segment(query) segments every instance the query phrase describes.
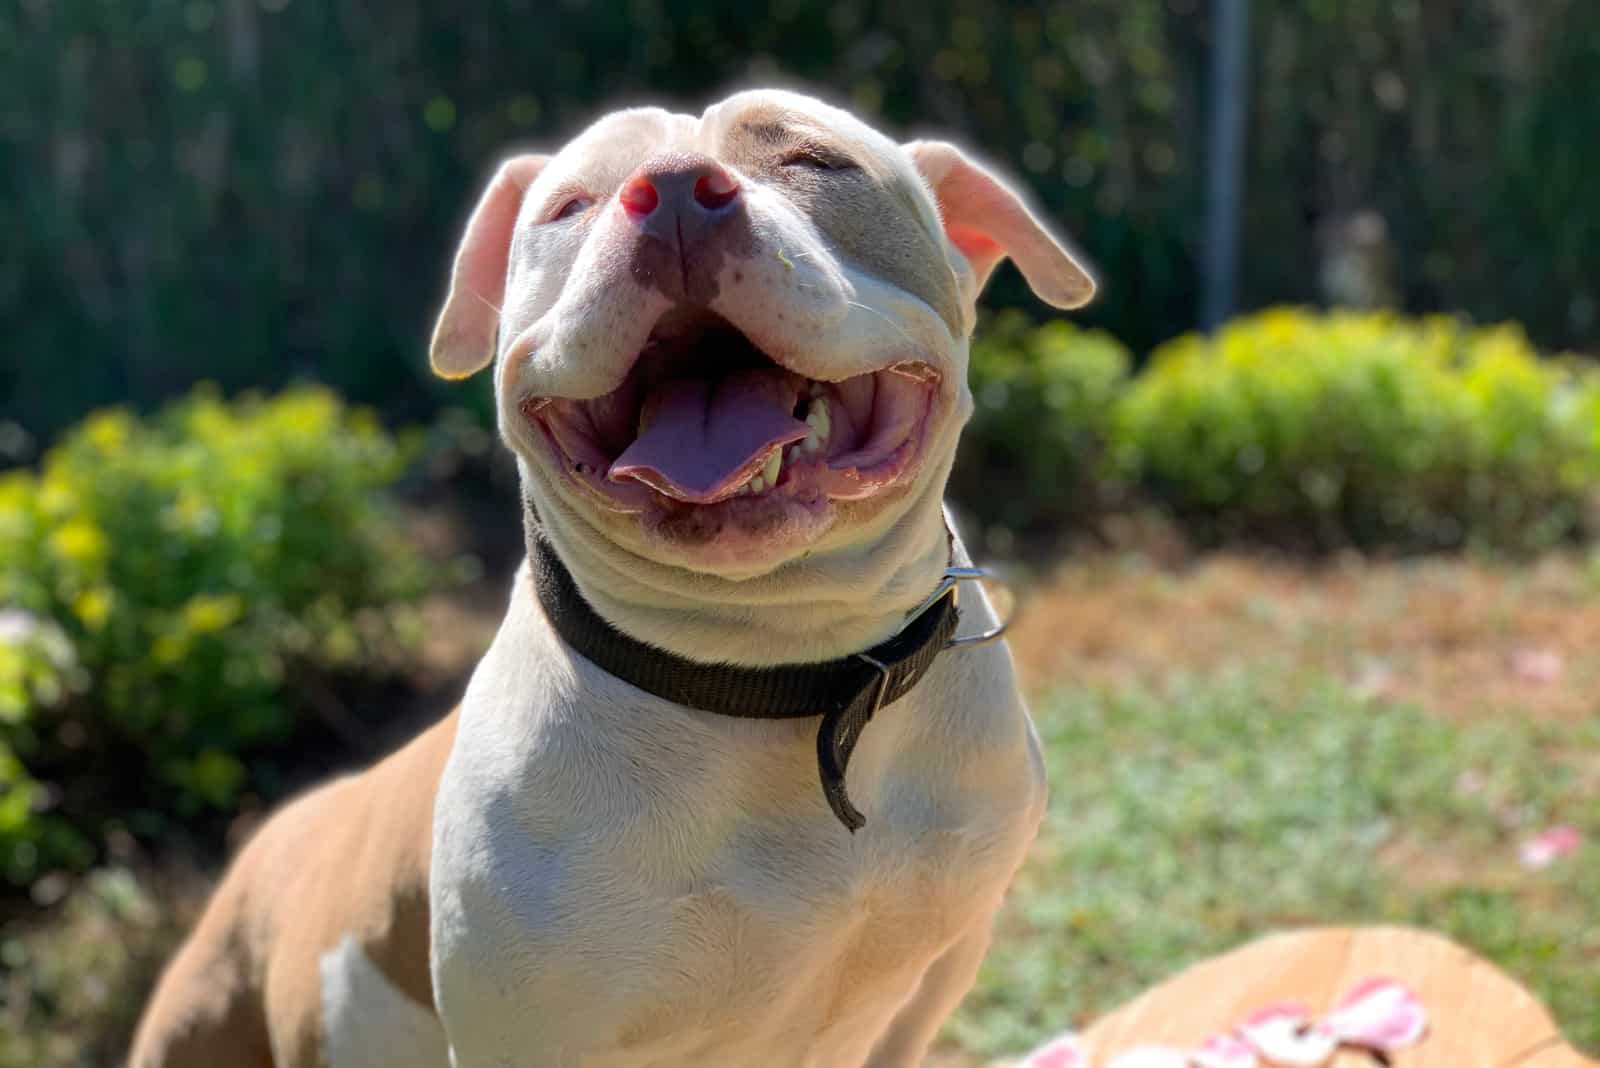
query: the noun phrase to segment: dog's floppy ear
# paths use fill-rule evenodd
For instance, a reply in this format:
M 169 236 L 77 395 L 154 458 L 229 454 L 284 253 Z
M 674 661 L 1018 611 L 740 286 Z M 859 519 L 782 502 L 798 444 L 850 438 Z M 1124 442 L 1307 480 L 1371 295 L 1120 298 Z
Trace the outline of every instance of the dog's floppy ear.
M 525 192 L 548 162 L 548 155 L 529 154 L 512 157 L 500 165 L 470 217 L 455 258 L 449 291 L 432 336 L 430 359 L 433 370 L 444 378 L 468 377 L 493 361 L 500 309 L 503 302 L 512 233 Z
M 967 261 L 973 275 L 973 299 L 980 292 L 997 263 L 1007 255 L 1014 261 L 1035 294 L 1045 302 L 1064 310 L 1085 305 L 1093 296 L 1097 285 L 1088 273 L 1032 213 L 1017 192 L 954 145 L 937 141 L 917 141 L 904 146 L 938 203 L 947 237 Z

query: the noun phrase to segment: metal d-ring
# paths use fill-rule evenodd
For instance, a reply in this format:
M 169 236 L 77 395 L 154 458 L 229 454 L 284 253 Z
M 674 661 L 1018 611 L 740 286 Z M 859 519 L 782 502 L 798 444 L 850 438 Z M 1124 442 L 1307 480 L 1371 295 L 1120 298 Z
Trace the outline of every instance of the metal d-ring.
M 1010 592 L 1010 588 L 1004 579 L 988 568 L 972 566 L 952 566 L 945 570 L 937 587 L 907 619 L 911 620 L 919 617 L 945 596 L 958 597 L 957 586 L 963 582 L 974 582 L 989 578 Z M 1014 593 L 1011 598 L 1011 610 L 990 629 L 977 634 L 949 639 L 943 648 L 950 649 L 987 644 L 997 640 L 1004 636 L 1014 619 L 1016 599 Z
M 881 708 L 889 687 L 891 669 L 881 661 L 865 652 L 856 653 L 856 658 L 865 662 L 878 671 L 879 675 L 872 704 L 867 716 L 869 722 Z

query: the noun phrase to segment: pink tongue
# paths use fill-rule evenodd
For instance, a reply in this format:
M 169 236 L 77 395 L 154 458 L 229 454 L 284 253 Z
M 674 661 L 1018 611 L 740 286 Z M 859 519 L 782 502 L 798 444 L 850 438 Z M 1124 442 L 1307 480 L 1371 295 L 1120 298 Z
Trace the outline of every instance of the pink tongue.
M 611 480 L 635 479 L 672 498 L 695 503 L 710 503 L 728 496 L 758 471 L 774 449 L 805 438 L 811 428 L 792 414 L 798 395 L 784 372 L 759 369 L 738 372 L 716 382 L 688 379 L 667 382 L 650 395 L 643 408 L 647 427 L 615 461 L 607 474 Z

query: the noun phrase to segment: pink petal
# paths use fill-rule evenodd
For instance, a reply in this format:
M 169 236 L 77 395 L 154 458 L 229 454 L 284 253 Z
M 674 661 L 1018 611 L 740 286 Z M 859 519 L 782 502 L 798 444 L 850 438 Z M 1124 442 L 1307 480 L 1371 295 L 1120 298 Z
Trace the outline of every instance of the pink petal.
M 1318 1068 L 1328 1062 L 1337 1050 L 1338 1038 L 1322 1025 L 1313 1025 L 1304 1006 L 1294 1003 L 1285 1003 L 1268 1007 L 1253 1014 L 1239 1029 L 1240 1037 L 1258 1052 L 1270 1064 L 1284 1068 Z
M 1541 869 L 1578 849 L 1584 840 L 1582 834 L 1577 828 L 1570 825 L 1563 824 L 1554 826 L 1523 841 L 1519 847 L 1519 859 L 1523 866 L 1530 869 Z
M 1127 1050 L 1111 1061 L 1107 1068 L 1189 1068 L 1189 1056 L 1185 1051 L 1171 1047 L 1142 1046 Z
M 1342 1042 L 1373 1050 L 1392 1052 L 1415 1044 L 1427 1030 L 1427 1011 L 1413 992 L 1401 983 L 1390 978 L 1376 977 L 1362 982 L 1346 994 L 1327 1017 L 1323 1025 Z
M 1394 689 L 1394 674 L 1388 666 L 1382 663 L 1369 663 L 1362 668 L 1356 676 L 1351 688 L 1358 700 L 1369 701 L 1387 696 Z
M 1249 1028 L 1282 1020 L 1292 1021 L 1295 1025 L 1308 1024 L 1311 1020 L 1311 1013 L 1308 1007 L 1299 1002 L 1278 1002 L 1259 1009 L 1244 1021 L 1242 1028 Z
M 1258 1059 L 1252 1047 L 1233 1034 L 1214 1034 L 1190 1053 L 1191 1064 L 1197 1068 L 1256 1068 Z
M 1524 681 L 1541 684 L 1548 684 L 1560 681 L 1564 670 L 1564 660 L 1560 653 L 1543 649 L 1524 649 L 1514 653 L 1512 659 L 1512 670 L 1518 678 Z
M 1016 1068 L 1088 1068 L 1089 1061 L 1078 1036 L 1072 1032 L 1060 1036 L 1033 1051 L 1017 1064 Z

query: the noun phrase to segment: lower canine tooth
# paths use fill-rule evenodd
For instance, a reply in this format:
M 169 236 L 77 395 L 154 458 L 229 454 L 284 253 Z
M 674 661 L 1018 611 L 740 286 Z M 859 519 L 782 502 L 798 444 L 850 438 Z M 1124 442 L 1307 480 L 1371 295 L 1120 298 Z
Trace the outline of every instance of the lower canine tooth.
M 831 427 L 831 418 L 826 398 L 817 396 L 812 403 L 805 418 L 805 422 L 812 427 L 812 432 L 820 439 L 825 439 L 829 434 Z
M 761 476 L 757 476 L 747 483 L 745 488 L 752 493 L 760 493 L 766 488 L 766 484 Z

